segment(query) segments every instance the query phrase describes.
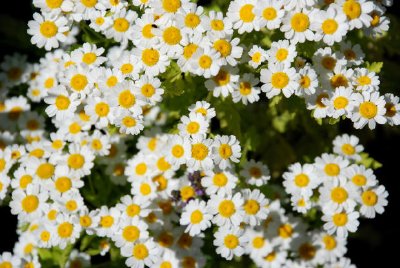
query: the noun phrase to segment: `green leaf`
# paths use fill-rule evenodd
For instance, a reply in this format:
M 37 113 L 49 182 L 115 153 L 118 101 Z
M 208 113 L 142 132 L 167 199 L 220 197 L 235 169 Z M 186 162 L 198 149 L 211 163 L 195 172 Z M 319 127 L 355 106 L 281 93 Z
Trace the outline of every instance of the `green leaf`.
M 375 62 L 371 63 L 367 62 L 366 64 L 369 71 L 377 73 L 377 74 L 381 72 L 381 70 L 383 67 L 383 62 Z
M 359 162 L 359 164 L 361 164 L 365 166 L 367 168 L 377 169 L 383 166 L 382 165 L 382 164 L 371 157 L 370 157 L 368 153 L 362 152 L 364 153 L 360 153 L 360 154 L 362 158 Z

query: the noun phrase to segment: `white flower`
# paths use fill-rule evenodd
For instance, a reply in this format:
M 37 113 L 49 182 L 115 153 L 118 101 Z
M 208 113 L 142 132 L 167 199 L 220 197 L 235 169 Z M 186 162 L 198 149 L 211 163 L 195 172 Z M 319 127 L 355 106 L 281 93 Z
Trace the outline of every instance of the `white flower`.
M 327 114 L 334 118 L 338 118 L 344 115 L 345 116 L 351 119 L 352 114 L 355 104 L 355 94 L 352 88 L 339 87 L 331 94 L 330 98 L 324 99 L 321 101 L 328 107 Z
M 369 72 L 368 69 L 364 68 L 359 68 L 355 69 L 355 74 L 352 78 L 352 83 L 355 88 L 355 90 L 363 92 L 366 91 L 371 93 L 375 91 L 379 91 L 379 87 L 380 83 L 379 78 L 375 73 L 376 72 Z
M 282 7 L 283 5 L 282 1 L 266 0 L 262 1 L 258 1 L 256 6 L 254 12 L 260 19 L 259 24 L 260 28 L 265 27 L 270 30 L 278 29 L 280 27 L 285 11 Z
M 46 204 L 47 198 L 48 200 L 48 195 L 47 191 L 42 191 L 40 184 L 29 184 L 25 190 L 19 189 L 13 191 L 12 195 L 12 199 L 10 203 L 11 213 L 18 216 L 19 220 L 27 221 L 35 219 L 42 217 L 44 208 Z
M 161 250 L 159 246 L 155 243 L 154 243 L 153 239 L 148 239 L 146 240 L 141 240 L 134 244 L 130 243 L 125 246 L 121 249 L 121 255 L 128 258 L 125 263 L 128 267 L 139 268 L 145 268 L 145 264 L 148 267 L 152 267 L 159 259 Z
M 254 45 L 253 46 L 249 51 L 248 54 L 250 56 L 251 60 L 249 61 L 249 65 L 254 68 L 256 68 L 259 66 L 268 59 L 268 55 L 266 50 L 262 49 L 260 46 Z
M 34 20 L 28 21 L 28 32 L 31 36 L 31 42 L 36 45 L 40 48 L 44 47 L 46 50 L 50 50 L 53 48 L 59 48 L 59 42 L 63 42 L 66 41 L 66 36 L 63 34 L 69 30 L 66 18 L 62 16 L 58 16 L 53 13 L 44 13 L 41 15 L 38 13 L 34 13 L 33 16 Z
M 316 28 L 312 28 L 312 30 L 316 31 L 316 41 L 323 40 L 323 42 L 330 46 L 331 46 L 336 42 L 340 42 L 347 33 L 349 28 L 349 27 L 346 21 L 346 15 L 341 11 L 339 6 L 335 4 L 329 5 L 328 9 L 319 11 L 316 15 L 316 25 L 312 25 Z
M 285 34 L 285 38 L 289 40 L 294 44 L 300 43 L 304 43 L 306 40 L 310 41 L 314 41 L 315 37 L 315 33 L 311 30 L 316 22 L 314 22 L 317 10 L 316 9 L 306 10 L 308 9 L 303 9 L 293 12 L 288 12 L 283 19 L 283 25 L 279 28 Z
M 51 117 L 55 116 L 56 120 L 62 121 L 66 118 L 71 118 L 77 107 L 80 103 L 77 99 L 77 93 L 69 94 L 65 86 L 61 85 L 51 90 L 48 97 L 43 100 L 49 105 L 45 110 L 47 114 Z
M 358 29 L 362 28 L 364 26 L 368 27 L 371 23 L 372 19 L 369 14 L 374 8 L 374 4 L 372 1 L 360 0 L 341 0 L 337 3 L 341 6 L 343 12 L 347 17 L 348 22 L 351 30 L 355 28 Z
M 247 105 L 248 103 L 252 103 L 256 102 L 260 99 L 259 95 L 261 91 L 260 92 L 260 87 L 256 87 L 259 83 L 259 79 L 255 77 L 252 73 L 245 73 L 244 75 L 239 78 L 238 85 L 234 90 L 232 93 L 232 98 L 235 103 L 240 101 L 244 104 Z
M 212 146 L 212 155 L 215 164 L 219 166 L 219 168 L 223 170 L 230 166 L 231 162 L 238 163 L 241 156 L 241 148 L 239 142 L 234 135 L 229 136 L 225 136 L 227 135 L 221 136 L 217 135 L 214 139 L 214 142 Z
M 205 139 L 202 137 L 198 138 L 194 138 L 191 142 L 191 156 L 188 160 L 186 164 L 187 164 L 187 166 L 195 170 L 199 170 L 200 169 L 204 170 L 208 170 L 212 168 L 213 167 L 212 154 L 212 148 L 211 148 L 213 141 L 210 139 Z
M 260 162 L 257 162 L 252 159 L 250 161 L 246 162 L 240 174 L 245 180 L 248 184 L 257 186 L 258 187 L 262 186 L 267 183 L 270 179 L 270 175 L 269 170 L 267 166 Z
M 154 105 L 162 100 L 162 95 L 164 94 L 164 90 L 161 86 L 161 81 L 157 78 L 151 77 L 146 75 L 142 75 L 135 83 L 135 87 L 139 89 L 141 94 L 146 102 L 151 105 Z
M 315 159 L 315 164 L 317 171 L 321 177 L 322 184 L 323 183 L 331 181 L 338 185 L 339 182 L 346 183 L 346 178 L 343 173 L 345 169 L 349 164 L 349 161 L 340 156 L 337 156 L 330 154 L 325 153 Z
M 344 175 L 346 176 L 349 181 L 351 181 L 354 186 L 361 192 L 362 189 L 365 189 L 369 187 L 375 186 L 377 183 L 376 177 L 374 174 L 372 169 L 368 169 L 364 167 L 366 166 L 361 165 L 357 165 L 353 164 L 345 169 L 344 171 Z
M 239 226 L 243 220 L 244 212 L 242 207 L 244 202 L 242 195 L 239 192 L 234 195 L 224 195 L 223 193 L 219 193 L 216 195 L 211 196 L 207 204 L 208 205 L 210 213 L 215 216 L 212 220 L 212 222 L 219 226 L 227 227 L 228 226 Z
M 274 42 L 271 44 L 271 48 L 267 51 L 268 57 L 268 62 L 272 64 L 279 63 L 281 63 L 289 67 L 294 60 L 294 59 L 297 55 L 296 47 L 292 42 L 292 44 L 287 40 L 279 40 L 281 41 Z
M 344 210 L 335 212 L 333 211 L 325 211 L 323 217 L 322 215 L 322 220 L 326 222 L 323 227 L 330 235 L 336 234 L 339 238 L 345 238 L 348 236 L 348 232 L 356 232 L 358 227 L 359 223 L 358 219 L 360 215 L 358 212 L 352 211 L 348 212 Z
M 359 138 L 353 135 L 344 134 L 340 136 L 337 136 L 333 141 L 333 151 L 337 154 L 349 159 L 352 159 L 357 161 L 361 160 L 361 158 L 360 153 L 363 152 L 364 148 L 363 146 L 359 144 Z
M 357 193 L 351 183 L 347 183 L 345 184 L 341 183 L 338 185 L 333 182 L 328 181 L 319 189 L 320 195 L 319 202 L 323 210 L 336 211 L 344 210 L 347 211 L 353 211 L 356 205 L 356 200 Z
M 208 130 L 209 124 L 201 114 L 198 114 L 190 113 L 188 118 L 187 116 L 181 116 L 181 123 L 178 125 L 179 133 L 182 137 L 200 138 L 205 136 Z
M 384 212 L 384 208 L 388 203 L 387 199 L 388 195 L 388 192 L 386 191 L 384 186 L 380 185 L 380 186 L 372 188 L 367 189 L 361 193 L 361 194 L 358 201 L 361 205 L 360 211 L 361 215 L 362 215 L 368 218 L 374 218 L 376 213 L 381 214 Z
M 169 64 L 169 59 L 167 55 L 162 53 L 161 50 L 155 47 L 150 44 L 145 44 L 147 46 L 139 47 L 133 51 L 134 55 L 139 59 L 140 68 L 142 68 L 147 75 L 152 76 L 156 76 L 161 73 L 165 72 L 166 68 Z
M 73 243 L 78 239 L 80 235 L 81 227 L 79 224 L 75 224 L 72 219 L 72 216 L 62 213 L 57 213 L 56 222 L 56 231 L 54 239 L 54 244 L 58 246 L 62 249 L 64 249 L 69 243 Z
M 227 17 L 231 19 L 233 24 L 233 28 L 238 30 L 239 35 L 245 32 L 258 31 L 260 30 L 259 19 L 254 13 L 257 2 L 256 0 L 235 0 L 230 2 L 227 13 Z
M 385 105 L 386 111 L 385 116 L 387 120 L 388 124 L 392 126 L 395 125 L 395 126 L 400 124 L 400 108 L 399 97 L 395 96 L 389 93 L 384 95 L 386 104 Z
M 178 167 L 183 164 L 190 158 L 191 154 L 191 145 L 189 139 L 178 135 L 173 135 L 175 136 L 170 137 L 168 144 L 168 148 L 166 152 L 166 160 L 174 166 Z
M 209 78 L 217 75 L 220 69 L 223 64 L 223 60 L 220 55 L 221 54 L 212 48 L 208 47 L 203 48 L 198 48 L 191 58 L 191 67 L 194 73 L 200 76 L 204 76 L 205 78 Z
M 359 93 L 355 95 L 355 109 L 351 118 L 354 123 L 354 127 L 358 129 L 362 128 L 368 124 L 369 129 L 375 129 L 376 123 L 380 124 L 384 124 L 387 120 L 384 116 L 386 112 L 385 105 L 386 104 L 383 96 L 380 96 L 378 92 L 370 93 L 366 92 L 362 92 L 362 94 Z
M 293 195 L 298 194 L 307 198 L 312 196 L 314 190 L 321 182 L 318 177 L 315 169 L 314 165 L 308 164 L 301 165 L 300 163 L 296 163 L 289 166 L 288 171 L 282 175 L 284 179 L 283 184 L 285 188 L 286 192 L 287 192 Z
M 248 238 L 243 235 L 243 230 L 238 228 L 222 228 L 220 227 L 214 235 L 215 239 L 213 243 L 216 247 L 216 253 L 220 254 L 224 258 L 231 261 L 234 256 L 239 257 L 243 255 L 245 251 L 246 243 L 248 242 Z
M 65 155 L 63 163 L 64 163 L 69 167 L 70 171 L 70 175 L 74 177 L 80 178 L 86 175 L 89 175 L 94 164 L 93 162 L 95 157 L 93 153 L 88 146 L 79 146 L 78 144 L 72 143 L 69 147 L 69 154 Z
M 205 230 L 211 226 L 211 222 L 212 216 L 209 212 L 205 202 L 197 200 L 192 200 L 184 207 L 179 223 L 182 225 L 188 225 L 185 230 L 190 236 L 194 236 L 198 235 Z
M 261 222 L 267 218 L 269 212 L 268 205 L 269 203 L 264 194 L 261 193 L 259 189 L 255 189 L 251 191 L 250 189 L 243 189 L 242 192 L 244 201 L 243 208 L 244 212 L 245 212 L 243 221 L 251 226 L 258 226 Z
M 134 243 L 141 240 L 148 239 L 149 234 L 147 230 L 148 228 L 147 224 L 143 221 L 137 217 L 132 218 L 126 216 L 117 220 L 119 221 L 118 225 L 119 227 L 116 232 L 112 235 L 112 239 L 117 247 L 121 248 L 129 244 Z
M 318 77 L 316 72 L 311 66 L 307 64 L 307 65 L 299 70 L 298 73 L 299 74 L 297 83 L 299 84 L 295 93 L 298 96 L 304 96 L 311 95 L 315 94 L 316 90 L 319 85 L 319 82 Z
M 197 101 L 197 102 L 189 107 L 190 114 L 191 113 L 198 113 L 204 116 L 207 121 L 209 121 L 213 118 L 214 118 L 216 114 L 215 109 L 211 107 L 210 103 L 209 103 L 205 101 Z
M 98 226 L 96 230 L 97 235 L 101 237 L 112 237 L 115 233 L 119 226 L 118 221 L 120 217 L 120 211 L 114 207 L 110 208 L 106 207 L 107 206 L 102 206 L 99 210 L 98 215 L 99 219 Z
M 220 171 L 216 171 L 216 172 L 209 170 L 210 171 L 205 171 L 205 175 L 201 180 L 201 184 L 204 188 L 205 186 L 206 193 L 210 196 L 217 193 L 221 192 L 224 194 L 232 194 L 232 190 L 235 188 L 238 181 L 238 179 L 232 172 L 228 170 Z
M 295 91 L 297 87 L 296 81 L 297 81 L 299 75 L 294 68 L 289 67 L 281 63 L 276 64 L 270 64 L 267 69 L 262 69 L 260 73 L 260 79 L 263 84 L 261 88 L 262 91 L 265 92 L 267 97 L 271 98 L 282 93 L 285 97 L 289 98 Z
M 209 91 L 213 91 L 213 96 L 216 97 L 223 96 L 221 97 L 226 97 L 230 94 L 232 94 L 234 90 L 237 86 L 239 78 L 238 71 L 237 67 L 223 66 L 225 67 L 221 67 L 216 75 L 210 79 L 205 81 L 205 85 L 206 87 Z

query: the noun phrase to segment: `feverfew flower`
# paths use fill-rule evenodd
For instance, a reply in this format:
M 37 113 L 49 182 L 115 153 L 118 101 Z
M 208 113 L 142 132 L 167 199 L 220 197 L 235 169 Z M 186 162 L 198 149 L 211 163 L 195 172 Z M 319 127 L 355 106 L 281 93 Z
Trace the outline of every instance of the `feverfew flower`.
M 182 225 L 187 225 L 185 232 L 188 232 L 191 236 L 195 236 L 199 234 L 203 231 L 211 226 L 211 222 L 212 216 L 208 211 L 205 201 L 191 200 L 185 207 L 181 216 L 180 223 Z

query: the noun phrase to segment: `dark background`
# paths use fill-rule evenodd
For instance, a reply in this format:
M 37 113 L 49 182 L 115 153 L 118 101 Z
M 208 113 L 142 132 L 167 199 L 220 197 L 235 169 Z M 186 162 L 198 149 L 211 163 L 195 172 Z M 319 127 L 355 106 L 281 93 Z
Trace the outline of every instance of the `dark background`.
M 389 193 L 389 203 L 384 214 L 370 220 L 361 220 L 360 227 L 356 234 L 349 239 L 347 255 L 357 267 L 365 268 L 372 267 L 384 267 L 386 263 L 393 267 L 399 267 L 398 251 L 399 251 L 398 241 L 400 241 L 400 225 L 398 221 L 400 209 L 400 158 L 399 154 L 400 144 L 400 127 L 378 127 L 374 131 L 373 138 L 363 139 L 366 150 L 373 158 L 382 163 L 383 167 L 376 171 L 377 178 L 386 188 Z M 33 12 L 30 1 L 26 0 L 16 1 L 7 1 L 0 11 L 0 60 L 8 53 L 18 52 L 30 55 L 36 49 L 32 46 L 21 41 L 26 38 L 26 23 L 31 19 Z M 15 216 L 11 215 L 9 207 L 0 206 L 0 254 L 5 251 L 11 251 L 17 238 L 16 231 L 17 220 Z M 340 127 L 343 132 L 358 134 L 362 134 L 366 131 L 355 131 L 349 123 L 345 121 Z M 400 1 L 395 1 L 394 6 L 387 12 L 400 17 Z M 384 61 L 400 64 L 400 56 L 390 56 L 385 54 Z M 390 89 L 395 95 L 399 96 L 400 84 L 397 88 Z M 204 3 L 209 1 L 200 1 Z

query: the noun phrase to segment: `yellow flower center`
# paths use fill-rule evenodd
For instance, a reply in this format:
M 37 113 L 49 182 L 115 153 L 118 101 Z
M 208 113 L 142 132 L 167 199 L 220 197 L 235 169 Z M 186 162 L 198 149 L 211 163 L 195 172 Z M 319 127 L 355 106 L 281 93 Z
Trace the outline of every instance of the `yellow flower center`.
M 339 175 L 340 171 L 340 169 L 339 165 L 332 163 L 328 163 L 330 164 L 326 164 L 324 169 L 325 173 L 329 176 L 335 176 Z
M 147 183 L 142 183 L 140 186 L 140 192 L 141 194 L 147 196 L 145 195 L 149 195 L 152 191 L 151 186 Z
M 331 190 L 331 199 L 335 202 L 340 204 L 344 202 L 348 199 L 348 193 L 346 189 L 342 187 L 336 187 Z
M 270 20 L 274 20 L 277 16 L 277 12 L 275 8 L 271 7 L 268 7 L 264 9 L 262 15 L 264 19 L 270 21 Z
M 262 54 L 259 52 L 255 52 L 252 56 L 252 61 L 256 63 L 259 63 L 261 60 Z
M 191 58 L 193 54 L 197 51 L 198 45 L 194 44 L 191 43 L 191 44 L 186 45 L 183 50 L 183 55 L 186 60 Z
M 165 11 L 169 13 L 173 13 L 177 12 L 177 11 L 181 6 L 181 1 L 179 0 L 162 0 L 162 6 Z
M 135 170 L 138 175 L 143 175 L 145 174 L 147 170 L 147 166 L 146 164 L 142 162 L 143 163 L 139 163 L 136 167 Z
M 322 29 L 325 34 L 330 35 L 334 34 L 337 30 L 339 25 L 338 24 L 335 19 L 326 19 L 322 24 Z
M 333 222 L 335 225 L 340 227 L 346 225 L 348 221 L 348 217 L 346 213 L 338 213 L 334 214 L 332 218 Z
M 332 57 L 329 56 L 325 56 L 321 61 L 322 66 L 326 69 L 331 71 L 335 68 L 337 60 Z
M 219 87 L 227 85 L 230 81 L 230 73 L 222 69 L 220 69 L 218 73 L 213 79 L 214 81 Z
M 347 0 L 343 5 L 343 11 L 347 16 L 349 20 L 351 20 L 356 19 L 360 17 L 362 11 L 360 3 L 354 0 Z
M 270 253 L 263 258 L 268 262 L 273 262 L 276 258 L 276 251 L 275 253 L 274 251 Z
M 364 175 L 358 174 L 354 176 L 353 176 L 351 180 L 352 180 L 353 183 L 357 186 L 361 187 L 366 185 L 367 181 L 366 177 Z
M 271 78 L 271 83 L 274 88 L 281 89 L 285 88 L 289 83 L 289 79 L 288 75 L 284 72 L 277 72 L 273 74 Z
M 55 182 L 55 187 L 59 192 L 63 193 L 71 189 L 72 185 L 71 179 L 67 177 L 59 177 Z
M 65 206 L 70 212 L 75 211 L 78 207 L 78 203 L 77 205 L 76 201 L 72 200 L 70 200 L 66 202 Z
M 247 22 L 248 23 L 253 21 L 255 17 L 255 13 L 254 15 L 253 10 L 254 6 L 251 4 L 244 4 L 240 9 L 239 14 L 240 18 L 243 22 Z
M 210 24 L 211 24 L 211 28 L 215 31 L 222 31 L 224 28 L 224 24 L 223 20 L 213 19 L 215 20 L 212 20 Z
M 279 236 L 285 239 L 289 238 L 293 235 L 294 231 L 292 226 L 289 224 L 283 224 L 278 228 L 278 232 Z
M 87 8 L 91 8 L 95 6 L 96 5 L 98 0 L 81 0 L 81 3 Z
M 221 144 L 219 148 L 219 156 L 223 159 L 227 159 L 231 157 L 232 155 L 232 149 L 230 145 L 228 144 Z
M 310 180 L 309 179 L 308 175 L 307 175 L 303 173 L 296 175 L 294 179 L 295 185 L 298 187 L 304 187 L 308 186 Z
M 333 88 L 342 87 L 340 86 L 347 87 L 348 87 L 348 80 L 344 75 L 340 74 L 335 74 L 337 75 L 332 76 L 330 80 L 330 83 Z
M 91 226 L 92 222 L 92 218 L 91 220 L 90 216 L 86 215 L 82 216 L 80 218 L 80 224 L 81 226 L 86 228 L 90 226 Z
M 106 228 L 110 228 L 114 223 L 114 218 L 112 216 L 108 215 L 106 216 L 101 217 L 100 222 L 101 227 Z
M 372 191 L 366 191 L 362 193 L 362 201 L 364 205 L 369 206 L 374 206 L 376 205 L 378 201 L 378 197 L 376 193 Z
M 148 249 L 145 244 L 136 244 L 133 249 L 132 255 L 137 259 L 142 260 L 146 259 L 149 255 L 149 253 Z
M 377 114 L 377 111 L 378 109 L 376 104 L 372 102 L 368 101 L 367 102 L 363 102 L 359 107 L 359 111 L 362 117 L 369 119 L 370 119 L 374 118 Z
M 87 86 L 88 82 L 87 78 L 85 75 L 79 74 L 77 74 L 73 76 L 70 81 L 70 85 L 72 89 L 79 92 L 80 91 L 81 91 Z
M 330 251 L 336 248 L 337 244 L 337 243 L 334 237 L 329 235 L 325 235 L 323 238 L 323 242 L 325 247 L 325 249 Z
M 228 218 L 232 216 L 236 211 L 235 204 L 230 200 L 223 200 L 219 205 L 218 210 L 220 215 L 226 218 Z
M 44 163 L 40 165 L 39 166 L 36 171 L 36 173 L 40 179 L 48 179 L 52 177 L 54 173 L 55 168 L 54 165 L 53 165 L 49 163 Z
M 91 52 L 87 53 L 85 53 L 82 58 L 82 61 L 88 65 L 89 65 L 95 62 L 97 58 L 97 55 L 95 53 Z
M 195 196 L 195 189 L 194 191 L 193 187 L 189 186 L 185 186 L 180 189 L 180 195 L 183 201 L 186 201 L 191 198 Z
M 153 66 L 158 63 L 160 55 L 158 51 L 155 49 L 144 49 L 142 53 L 142 61 L 148 66 Z
M 239 83 L 239 91 L 241 95 L 246 96 L 250 95 L 252 90 L 252 88 L 251 83 L 244 81 L 243 83 L 243 81 Z
M 347 98 L 342 96 L 338 96 L 340 97 L 335 98 L 334 102 L 333 102 L 335 110 L 336 108 L 337 110 L 346 108 L 349 102 Z
M 199 16 L 194 13 L 190 13 L 186 15 L 185 19 L 185 23 L 186 27 L 192 28 L 196 28 L 200 23 L 201 22 Z
M 287 59 L 289 53 L 287 49 L 283 48 L 281 48 L 277 50 L 276 55 L 277 60 L 281 62 Z
M 135 95 L 134 95 L 128 90 L 124 90 L 119 93 L 118 101 L 119 105 L 126 109 L 128 109 L 135 105 L 136 101 Z
M 204 160 L 208 155 L 209 154 L 209 150 L 207 146 L 201 143 L 196 143 L 198 144 L 193 144 L 192 147 L 191 151 L 192 155 L 193 158 L 200 161 Z
M 20 188 L 25 189 L 32 181 L 32 176 L 25 174 L 27 175 L 23 175 L 20 179 Z
M 350 144 L 343 144 L 341 148 L 342 152 L 346 155 L 354 155 L 355 153 L 355 148 Z
M 216 173 L 213 178 L 213 184 L 219 187 L 223 187 L 227 184 L 228 180 L 227 176 L 223 173 Z
M 73 169 L 78 169 L 82 168 L 85 163 L 85 157 L 80 154 L 71 154 L 68 158 L 68 166 Z
M 310 23 L 309 17 L 306 14 L 302 13 L 297 13 L 295 14 L 294 14 L 291 20 L 291 25 L 294 31 L 298 32 L 302 32 L 306 31 L 309 27 Z
M 116 19 L 115 19 L 113 27 L 117 32 L 125 32 L 129 29 L 130 25 L 128 20 L 124 18 L 118 18 Z
M 237 236 L 232 234 L 228 234 L 230 235 L 225 236 L 224 240 L 224 244 L 227 248 L 231 249 L 235 249 L 239 244 L 239 240 Z
M 127 241 L 132 242 L 136 241 L 140 236 L 140 229 L 135 226 L 126 226 L 123 230 L 122 234 L 123 238 Z
M 57 229 L 58 235 L 62 238 L 69 238 L 72 234 L 73 230 L 73 226 L 72 224 L 68 222 L 64 222 L 59 225 Z
M 196 224 L 200 223 L 203 219 L 203 214 L 200 210 L 196 210 L 191 213 L 190 220 L 191 224 Z
M 40 32 L 43 36 L 47 38 L 51 38 L 55 36 L 56 35 L 58 31 L 58 27 L 56 25 L 53 21 L 44 21 L 40 26 Z
M 178 158 L 182 157 L 184 153 L 184 149 L 183 146 L 179 145 L 174 145 L 171 150 L 172 155 L 177 158 Z
M 257 214 L 260 209 L 260 205 L 259 204 L 256 200 L 250 199 L 249 201 L 248 199 L 244 205 L 244 209 L 247 214 L 253 215 Z
M 387 102 L 385 105 L 385 107 L 386 111 L 385 116 L 390 117 L 392 117 L 396 115 L 397 111 L 395 105 L 393 103 Z
M 51 9 L 55 9 L 60 7 L 63 2 L 63 0 L 46 0 L 46 5 Z
M 58 110 L 64 110 L 68 109 L 68 108 L 70 104 L 70 99 L 63 95 L 60 95 L 56 97 L 55 102 L 55 106 L 56 106 Z
M 307 89 L 310 87 L 311 83 L 311 78 L 310 80 L 309 76 L 305 75 L 306 76 L 302 76 L 299 83 L 300 83 L 300 85 L 302 88 Z
M 34 195 L 27 195 L 22 201 L 22 208 L 25 212 L 30 213 L 35 212 L 39 205 L 39 199 Z
M 69 127 L 69 132 L 72 134 L 76 134 L 81 131 L 81 126 L 77 123 L 76 122 L 72 123 Z
M 199 66 L 203 69 L 209 69 L 211 66 L 212 62 L 212 58 L 210 56 L 206 55 L 202 55 L 199 59 Z
M 129 217 L 133 217 L 137 215 L 139 215 L 139 214 L 141 210 L 140 206 L 136 205 L 137 204 L 132 204 L 128 206 L 127 205 L 126 212 Z
M 256 237 L 252 240 L 252 244 L 254 248 L 259 249 L 263 247 L 265 243 L 265 239 L 262 237 Z
M 149 24 L 145 25 L 142 29 L 142 36 L 146 38 L 146 39 L 150 39 L 154 37 L 154 34 L 152 32 L 153 27 L 152 24 Z
M 231 53 L 232 48 L 231 43 L 224 39 L 218 39 L 220 40 L 215 41 L 213 45 L 214 49 L 218 51 L 223 56 L 221 57 L 226 57 L 230 55 Z
M 171 27 L 166 28 L 163 33 L 163 38 L 166 44 L 170 45 L 174 45 L 178 44 L 181 40 L 182 38 L 181 33 L 179 29 L 173 26 L 169 26 Z
M 371 80 L 370 77 L 366 76 L 360 76 L 357 80 L 357 81 L 360 86 L 366 86 L 371 84 Z
M 312 245 L 309 243 L 303 243 L 299 248 L 299 254 L 301 258 L 308 261 L 313 259 L 315 257 L 317 249 Z

